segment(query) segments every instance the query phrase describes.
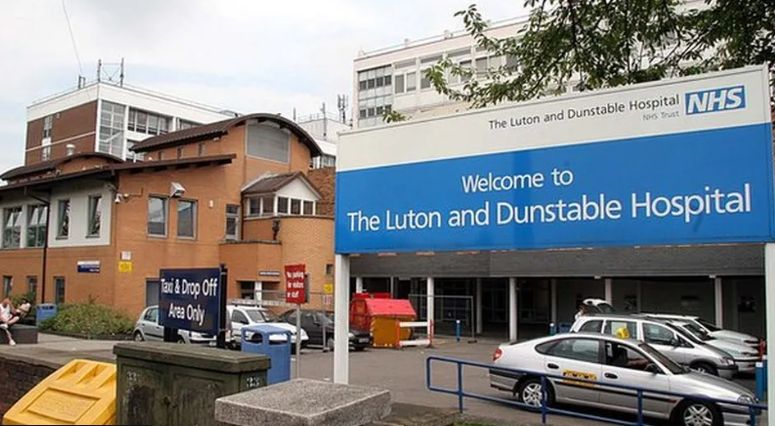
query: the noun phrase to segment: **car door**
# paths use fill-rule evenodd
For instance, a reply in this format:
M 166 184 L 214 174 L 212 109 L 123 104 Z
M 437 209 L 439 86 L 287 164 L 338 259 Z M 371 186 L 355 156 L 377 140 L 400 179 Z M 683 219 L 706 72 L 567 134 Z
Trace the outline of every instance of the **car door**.
M 669 378 L 659 367 L 652 363 L 651 359 L 638 348 L 625 342 L 619 342 L 605 341 L 604 346 L 604 354 L 605 362 L 602 368 L 602 372 L 600 398 L 600 403 L 619 411 L 637 412 L 637 390 L 619 388 L 615 385 L 662 391 L 669 391 Z M 662 416 L 670 410 L 669 399 L 663 395 L 646 393 L 643 398 L 643 406 L 644 414 Z M 614 386 L 604 386 L 609 383 Z
M 319 322 L 318 313 L 313 311 L 302 311 L 301 319 L 301 326 L 306 332 L 309 338 L 308 343 L 317 344 L 322 344 L 322 334 L 321 323 Z
M 582 379 L 595 381 L 599 380 L 601 371 L 600 358 L 600 341 L 596 339 L 580 337 L 570 337 L 559 341 L 545 351 L 544 372 L 551 375 L 562 376 L 562 378 L 551 378 L 557 401 L 564 402 L 578 403 L 586 405 L 596 405 L 599 399 L 596 385 L 572 379 Z
M 163 340 L 164 332 L 164 328 L 158 322 L 158 307 L 152 307 L 147 309 L 144 315 L 142 323 L 143 330 L 146 340 Z
M 643 331 L 643 341 L 647 343 L 663 354 L 667 356 L 677 363 L 688 366 L 692 362 L 692 357 L 690 351 L 692 347 L 690 343 L 676 334 L 675 331 L 663 325 L 649 322 L 642 323 Z

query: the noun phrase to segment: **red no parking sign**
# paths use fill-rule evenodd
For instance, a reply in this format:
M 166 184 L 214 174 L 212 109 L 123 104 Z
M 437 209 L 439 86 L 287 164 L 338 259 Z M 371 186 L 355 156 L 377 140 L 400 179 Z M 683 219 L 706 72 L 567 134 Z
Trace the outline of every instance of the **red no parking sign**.
M 305 280 L 305 264 L 295 264 L 293 265 L 285 265 L 286 295 L 286 303 L 301 304 L 306 303 Z

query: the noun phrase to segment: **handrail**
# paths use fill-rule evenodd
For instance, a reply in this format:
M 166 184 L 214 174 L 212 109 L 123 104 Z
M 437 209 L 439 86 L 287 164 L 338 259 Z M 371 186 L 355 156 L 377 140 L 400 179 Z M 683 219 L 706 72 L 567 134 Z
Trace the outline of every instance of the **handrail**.
M 547 414 L 560 414 L 573 417 L 622 425 L 644 425 L 643 402 L 644 393 L 679 397 L 695 400 L 735 406 L 745 407 L 750 417 L 750 424 L 755 425 L 758 411 L 767 410 L 767 405 L 761 404 L 751 404 L 742 402 L 711 398 L 703 395 L 695 395 L 679 393 L 597 381 L 573 377 L 572 381 L 576 382 L 635 391 L 637 396 L 637 422 L 629 422 L 624 420 L 551 407 L 547 403 L 547 379 L 557 379 L 570 380 L 566 376 L 542 373 L 534 371 L 500 367 L 491 364 L 440 356 L 428 356 L 426 360 L 426 386 L 429 391 L 451 394 L 458 396 L 458 409 L 462 413 L 464 409 L 464 398 L 470 398 L 506 404 L 523 408 L 540 410 L 543 425 L 546 423 Z M 497 397 L 466 391 L 463 384 L 463 366 L 485 368 L 489 371 L 496 371 L 514 374 L 528 375 L 541 378 L 542 390 L 541 407 L 532 406 L 516 400 Z M 455 389 L 434 386 L 432 382 L 432 361 L 456 365 L 457 385 Z

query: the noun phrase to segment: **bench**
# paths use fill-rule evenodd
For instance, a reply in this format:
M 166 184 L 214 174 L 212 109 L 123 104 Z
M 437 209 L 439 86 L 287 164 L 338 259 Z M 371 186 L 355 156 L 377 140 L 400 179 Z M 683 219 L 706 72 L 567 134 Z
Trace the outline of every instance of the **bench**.
M 17 323 L 10 327 L 11 335 L 17 344 L 34 344 L 38 343 L 38 328 L 34 326 Z M 5 332 L 0 331 L 0 344 L 8 344 L 7 336 Z

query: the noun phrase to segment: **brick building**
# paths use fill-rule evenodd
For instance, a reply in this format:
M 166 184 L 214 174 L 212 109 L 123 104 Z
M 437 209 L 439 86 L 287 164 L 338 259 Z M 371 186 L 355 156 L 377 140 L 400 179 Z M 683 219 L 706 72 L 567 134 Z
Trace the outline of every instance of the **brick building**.
M 3 294 L 35 292 L 39 302 L 78 302 L 92 298 L 135 315 L 148 304 L 157 303 L 159 268 L 215 267 L 225 263 L 229 269 L 228 297 L 255 297 L 268 290 L 281 290 L 284 264 L 305 263 L 313 293 L 322 293 L 324 284 L 332 282 L 333 246 L 332 189 L 316 186 L 334 184 L 330 169 L 310 170 L 311 159 L 322 154 L 314 139 L 298 125 L 278 115 L 252 114 L 154 136 L 134 145 L 133 150 L 144 156 L 144 161 L 128 162 L 107 153 L 78 152 L 12 169 L 0 176 L 10 183 L 0 189 L 0 209 L 3 218 L 0 274 L 3 278 Z M 312 304 L 320 306 L 324 298 L 312 297 Z

